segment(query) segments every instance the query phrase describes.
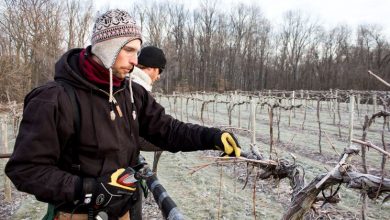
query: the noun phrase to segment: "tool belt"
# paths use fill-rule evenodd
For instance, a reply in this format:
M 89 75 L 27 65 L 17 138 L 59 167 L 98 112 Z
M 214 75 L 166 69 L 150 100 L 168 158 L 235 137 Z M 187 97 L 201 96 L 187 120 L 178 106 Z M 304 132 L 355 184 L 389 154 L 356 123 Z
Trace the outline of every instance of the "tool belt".
M 55 220 L 88 220 L 88 215 L 86 214 L 74 214 L 63 212 L 59 211 L 61 212 L 58 212 L 54 219 Z M 127 212 L 122 216 L 117 219 L 119 220 L 130 220 L 130 213 L 128 212 Z
M 130 197 L 130 195 L 123 198 L 120 203 L 116 204 L 115 206 L 111 205 L 109 209 L 105 208 L 97 210 L 93 210 L 89 207 L 85 205 L 81 204 L 68 203 L 56 204 L 48 204 L 46 215 L 44 216 L 42 220 L 54 220 L 67 219 L 66 217 L 72 216 L 72 220 L 82 219 L 89 220 L 88 215 L 92 215 L 94 217 L 91 219 L 95 219 L 95 217 L 101 213 L 106 213 L 105 215 L 110 216 L 107 218 L 101 218 L 105 220 L 110 219 L 127 219 L 125 218 L 132 206 L 137 203 L 139 196 L 140 187 L 137 187 L 137 190 Z

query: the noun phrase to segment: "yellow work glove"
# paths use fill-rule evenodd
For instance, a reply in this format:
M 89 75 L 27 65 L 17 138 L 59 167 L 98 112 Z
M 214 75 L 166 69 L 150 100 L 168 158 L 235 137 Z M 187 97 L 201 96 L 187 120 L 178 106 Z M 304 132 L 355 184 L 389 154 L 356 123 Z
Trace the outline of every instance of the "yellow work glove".
M 241 152 L 241 148 L 237 140 L 233 134 L 225 131 L 221 133 L 216 135 L 214 139 L 215 145 L 217 149 L 223 151 L 225 156 L 226 155 L 231 156 L 240 157 Z

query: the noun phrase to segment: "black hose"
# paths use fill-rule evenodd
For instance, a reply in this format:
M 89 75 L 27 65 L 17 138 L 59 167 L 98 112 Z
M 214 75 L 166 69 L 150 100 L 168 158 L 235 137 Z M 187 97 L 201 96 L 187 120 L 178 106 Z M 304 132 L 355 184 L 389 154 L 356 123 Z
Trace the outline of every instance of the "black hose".
M 146 179 L 147 185 L 149 189 L 152 193 L 155 200 L 159 207 L 162 212 L 164 218 L 170 220 L 184 220 L 184 216 L 183 215 L 177 207 L 175 203 L 168 194 L 164 187 L 161 184 L 155 174 L 150 177 Z

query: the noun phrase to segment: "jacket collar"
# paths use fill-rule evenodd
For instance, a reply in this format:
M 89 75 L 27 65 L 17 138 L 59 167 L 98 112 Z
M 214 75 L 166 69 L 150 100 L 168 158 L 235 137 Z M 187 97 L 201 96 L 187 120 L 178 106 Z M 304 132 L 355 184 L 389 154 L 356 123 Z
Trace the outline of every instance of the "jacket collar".
M 137 67 L 134 67 L 134 68 L 131 74 L 130 75 L 130 79 L 134 82 L 138 83 L 139 84 L 143 87 L 148 91 L 151 92 L 152 88 L 152 81 L 148 74 L 144 72 L 144 71 Z

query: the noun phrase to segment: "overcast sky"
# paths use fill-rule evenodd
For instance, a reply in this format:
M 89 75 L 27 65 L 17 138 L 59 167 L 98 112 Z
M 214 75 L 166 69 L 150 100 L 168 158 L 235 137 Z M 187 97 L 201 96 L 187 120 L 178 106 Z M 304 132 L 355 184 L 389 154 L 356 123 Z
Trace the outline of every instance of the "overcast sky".
M 255 4 L 259 6 L 267 19 L 271 20 L 273 24 L 281 21 L 283 13 L 289 10 L 299 10 L 310 15 L 313 19 L 317 19 L 326 27 L 333 27 L 339 24 L 347 24 L 354 29 L 360 24 L 377 24 L 382 26 L 384 33 L 389 40 L 390 38 L 390 0 L 214 0 L 219 2 L 220 7 L 230 7 L 238 2 L 241 2 L 247 4 Z M 115 8 L 121 8 L 126 9 L 130 8 L 132 4 L 138 4 L 144 2 L 148 2 L 148 0 L 138 1 L 140 0 L 111 0 L 109 1 L 103 0 L 94 1 L 96 9 Z M 200 0 L 175 0 L 175 2 L 183 2 L 189 7 L 195 7 L 199 4 Z

